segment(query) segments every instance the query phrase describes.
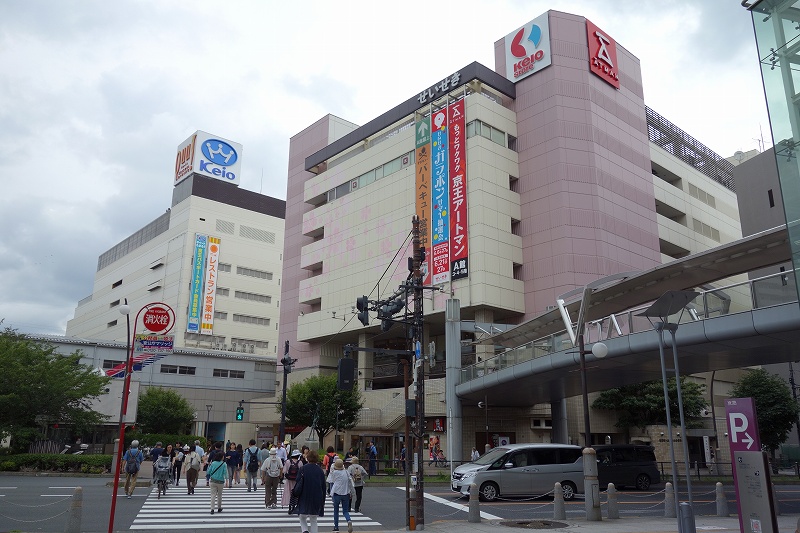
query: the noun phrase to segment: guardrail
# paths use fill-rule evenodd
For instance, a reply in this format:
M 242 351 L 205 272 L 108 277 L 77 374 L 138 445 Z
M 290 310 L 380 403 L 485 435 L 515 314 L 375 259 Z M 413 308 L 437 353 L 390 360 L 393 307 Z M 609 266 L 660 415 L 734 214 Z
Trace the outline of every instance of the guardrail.
M 673 315 L 674 321 L 683 323 L 714 318 L 797 301 L 794 270 L 782 272 L 714 288 L 703 287 L 694 289 L 701 294 L 682 314 Z M 565 328 L 561 331 L 541 338 L 516 348 L 509 349 L 475 364 L 461 368 L 459 383 L 463 383 L 502 369 L 574 347 Z M 653 330 L 648 318 L 635 316 L 649 307 L 650 303 L 616 313 L 595 321 L 587 322 L 585 342 L 589 344 L 612 338 Z

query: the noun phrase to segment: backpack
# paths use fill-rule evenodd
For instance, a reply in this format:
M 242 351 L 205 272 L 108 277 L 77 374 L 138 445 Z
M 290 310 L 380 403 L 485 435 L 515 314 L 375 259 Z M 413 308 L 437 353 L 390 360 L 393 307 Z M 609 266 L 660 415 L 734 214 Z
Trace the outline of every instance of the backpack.
M 128 474 L 135 474 L 139 471 L 140 467 L 140 463 L 139 458 L 143 458 L 141 456 L 141 452 L 138 452 L 136 456 L 135 456 L 129 452 L 128 454 L 128 458 L 126 461 L 125 472 Z
M 329 474 L 337 457 L 337 455 L 332 453 L 330 454 L 325 454 L 328 459 L 328 460 L 325 472 L 326 478 Z
M 273 456 L 267 460 L 267 466 L 266 471 L 269 476 L 275 478 L 280 476 L 282 464 L 278 458 Z
M 197 470 L 199 471 L 201 467 L 201 464 L 199 456 L 196 452 L 192 452 L 189 456 L 190 461 L 189 464 L 189 468 L 192 469 Z
M 250 448 L 248 448 L 249 456 L 247 467 L 247 472 L 254 473 L 258 471 L 259 467 L 258 456 L 258 452 L 254 453 Z
M 361 482 L 362 480 L 362 475 L 361 473 L 362 469 L 360 465 L 356 465 L 353 472 L 352 477 L 354 482 Z
M 299 472 L 299 460 L 293 462 L 290 458 L 290 465 L 288 469 L 285 477 L 289 480 L 296 480 Z

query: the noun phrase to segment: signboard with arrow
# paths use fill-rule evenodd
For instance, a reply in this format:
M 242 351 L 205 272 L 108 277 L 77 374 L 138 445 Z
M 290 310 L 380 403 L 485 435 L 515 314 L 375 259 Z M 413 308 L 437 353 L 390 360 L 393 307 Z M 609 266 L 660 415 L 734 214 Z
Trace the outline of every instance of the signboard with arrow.
M 771 488 L 770 470 L 767 455 L 761 449 L 755 406 L 753 398 L 732 398 L 726 400 L 726 416 L 731 454 L 740 528 L 741 532 L 778 533 L 775 505 Z

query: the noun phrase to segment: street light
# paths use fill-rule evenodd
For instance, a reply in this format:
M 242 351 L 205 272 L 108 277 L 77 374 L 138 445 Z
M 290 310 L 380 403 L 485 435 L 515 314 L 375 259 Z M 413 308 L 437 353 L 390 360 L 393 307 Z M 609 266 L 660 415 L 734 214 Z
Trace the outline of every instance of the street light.
M 694 523 L 693 510 L 693 501 L 687 440 L 676 341 L 676 332 L 686 306 L 700 294 L 694 291 L 668 291 L 660 297 L 647 309 L 638 315 L 646 317 L 658 334 L 660 360 L 662 372 L 662 380 L 668 431 L 673 483 L 676 496 L 674 500 L 676 516 L 678 520 L 679 533 L 686 533 L 683 520 L 687 520 L 689 526 Z M 689 517 L 681 517 L 680 510 L 677 469 L 672 428 L 666 366 L 664 352 L 664 338 L 663 333 L 666 328 L 671 334 L 673 356 L 679 411 L 681 432 L 684 436 L 682 443 L 686 473 L 687 488 L 689 501 Z M 679 312 L 681 313 L 678 318 L 678 323 L 669 323 L 669 317 Z M 652 318 L 658 318 L 659 322 L 654 322 Z
M 484 453 L 488 452 L 491 447 L 491 441 L 489 431 L 489 424 L 488 401 L 488 397 L 489 396 L 485 395 L 484 400 L 478 402 L 478 407 L 485 410 L 485 420 L 486 442 L 486 447 Z
M 131 374 L 132 372 L 132 348 L 131 343 L 130 308 L 126 297 L 123 304 L 119 306 L 119 312 L 125 316 L 127 329 L 126 336 L 126 373 L 124 381 L 120 410 L 119 423 L 119 436 L 117 444 L 113 487 L 108 533 L 113 533 L 117 492 L 119 487 L 120 467 L 122 456 L 122 450 L 124 446 L 125 423 L 124 418 L 126 413 Z

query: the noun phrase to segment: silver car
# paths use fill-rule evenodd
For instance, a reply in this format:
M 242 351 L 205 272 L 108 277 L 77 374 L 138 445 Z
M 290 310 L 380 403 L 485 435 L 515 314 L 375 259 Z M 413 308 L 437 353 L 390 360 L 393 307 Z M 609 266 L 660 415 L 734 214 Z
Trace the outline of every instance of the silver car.
M 579 446 L 559 444 L 514 444 L 495 448 L 491 450 L 474 462 L 462 465 L 455 469 L 451 481 L 451 489 L 464 495 L 468 495 L 472 484 L 477 486 L 482 500 L 491 501 L 503 496 L 541 495 L 552 491 L 556 482 L 561 482 L 564 500 L 572 500 L 576 494 L 582 494 L 584 490 L 584 480 L 582 450 Z

